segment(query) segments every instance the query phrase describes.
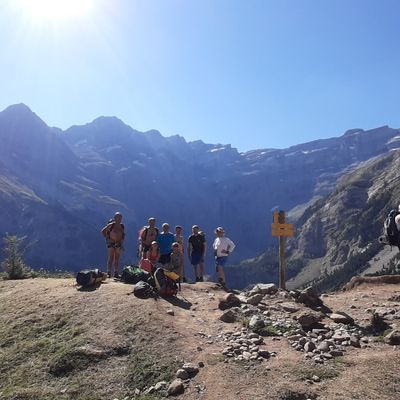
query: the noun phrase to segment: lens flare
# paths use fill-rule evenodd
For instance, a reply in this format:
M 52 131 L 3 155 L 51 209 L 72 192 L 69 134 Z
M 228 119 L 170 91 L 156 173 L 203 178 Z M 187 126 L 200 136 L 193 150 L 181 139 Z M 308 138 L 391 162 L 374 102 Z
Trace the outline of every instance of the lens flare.
M 59 20 L 77 17 L 81 17 L 87 15 L 93 4 L 93 0 L 19 0 L 20 4 L 24 11 L 30 14 L 33 19 L 38 19 Z

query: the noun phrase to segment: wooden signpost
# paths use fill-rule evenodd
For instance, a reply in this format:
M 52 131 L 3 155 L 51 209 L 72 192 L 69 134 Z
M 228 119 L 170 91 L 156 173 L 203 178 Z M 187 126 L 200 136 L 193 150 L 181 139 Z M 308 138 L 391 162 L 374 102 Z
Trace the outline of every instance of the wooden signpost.
M 284 290 L 286 289 L 285 274 L 285 247 L 286 237 L 290 237 L 294 235 L 294 228 L 293 224 L 286 223 L 285 218 L 285 211 L 279 211 L 275 210 L 273 214 L 273 222 L 271 225 L 272 232 L 272 236 L 279 237 L 279 287 Z

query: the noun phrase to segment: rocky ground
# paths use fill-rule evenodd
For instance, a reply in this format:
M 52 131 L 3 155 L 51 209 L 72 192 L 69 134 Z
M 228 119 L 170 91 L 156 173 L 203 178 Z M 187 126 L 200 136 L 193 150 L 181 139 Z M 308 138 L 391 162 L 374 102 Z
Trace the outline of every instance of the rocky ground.
M 132 295 L 132 286 L 110 280 L 90 291 L 79 290 L 71 279 L 36 279 L 32 280 L 0 282 L 0 399 L 158 399 L 173 396 L 183 399 L 206 399 L 298 400 L 375 399 L 391 400 L 400 398 L 400 381 L 397 370 L 400 360 L 398 327 L 400 316 L 400 285 L 363 284 L 349 291 L 325 294 L 319 297 L 311 290 L 286 292 L 280 291 L 272 284 L 256 286 L 248 293 L 225 293 L 213 283 L 183 284 L 177 299 L 138 299 Z

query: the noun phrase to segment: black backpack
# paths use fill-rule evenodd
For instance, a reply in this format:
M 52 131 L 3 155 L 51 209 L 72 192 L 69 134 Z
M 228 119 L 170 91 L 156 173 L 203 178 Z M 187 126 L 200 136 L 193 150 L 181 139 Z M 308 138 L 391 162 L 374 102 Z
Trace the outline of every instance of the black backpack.
M 139 282 L 135 284 L 135 286 L 133 290 L 134 295 L 139 298 L 143 299 L 152 297 L 154 294 L 154 290 L 148 283 L 143 281 L 139 281 Z
M 138 283 L 139 281 L 143 281 L 147 282 L 147 281 L 150 276 L 150 274 L 137 266 L 124 266 L 120 279 L 125 283 L 134 284 Z
M 395 220 L 396 216 L 400 214 L 400 212 L 396 210 L 391 210 L 386 219 L 384 223 L 384 227 L 383 232 L 386 237 L 387 241 L 388 244 L 392 246 L 400 246 L 400 233 L 398 229 L 397 228 Z
M 81 271 L 77 273 L 76 280 L 77 284 L 84 287 L 93 285 L 105 281 L 107 278 L 107 274 L 103 272 L 102 272 L 98 269 L 88 269 L 84 270 L 81 270 Z

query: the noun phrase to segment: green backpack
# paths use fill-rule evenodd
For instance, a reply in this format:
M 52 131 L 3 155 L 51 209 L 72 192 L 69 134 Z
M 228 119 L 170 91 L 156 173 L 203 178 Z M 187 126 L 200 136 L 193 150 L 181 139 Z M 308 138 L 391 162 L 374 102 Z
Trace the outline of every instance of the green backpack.
M 144 281 L 147 282 L 147 281 L 150 276 L 150 274 L 137 266 L 130 265 L 132 266 L 124 266 L 123 270 L 122 271 L 121 278 L 120 278 L 123 282 L 131 284 L 135 284 L 140 281 Z

